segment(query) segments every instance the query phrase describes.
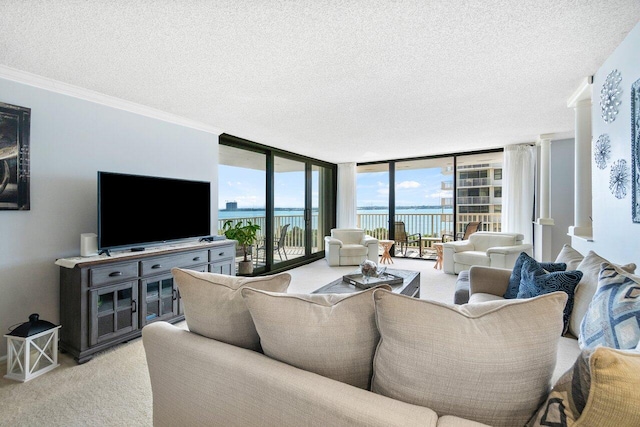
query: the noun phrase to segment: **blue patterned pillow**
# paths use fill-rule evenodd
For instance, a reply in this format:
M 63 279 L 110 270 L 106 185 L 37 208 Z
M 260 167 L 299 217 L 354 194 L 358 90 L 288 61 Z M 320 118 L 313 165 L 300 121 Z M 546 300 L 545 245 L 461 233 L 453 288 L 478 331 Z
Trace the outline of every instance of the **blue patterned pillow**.
M 567 267 L 566 263 L 539 263 L 533 258 L 524 252 L 521 252 L 515 263 L 514 267 L 510 276 L 509 283 L 507 290 L 503 296 L 506 299 L 510 299 L 517 298 L 521 280 L 521 272 L 524 261 L 527 260 L 538 263 L 540 267 L 548 272 L 565 271 Z
M 607 263 L 602 263 L 598 280 L 598 288 L 581 323 L 579 337 L 579 344 L 581 349 L 592 349 L 599 345 L 619 349 L 635 349 L 640 339 L 640 277 L 625 272 Z
M 543 268 L 534 260 L 524 260 L 521 272 L 521 280 L 517 298 L 529 298 L 557 291 L 562 291 L 568 294 L 568 299 L 563 314 L 563 319 L 564 325 L 563 334 L 567 332 L 571 312 L 573 308 L 574 292 L 583 275 L 582 271 L 570 271 L 548 272 Z

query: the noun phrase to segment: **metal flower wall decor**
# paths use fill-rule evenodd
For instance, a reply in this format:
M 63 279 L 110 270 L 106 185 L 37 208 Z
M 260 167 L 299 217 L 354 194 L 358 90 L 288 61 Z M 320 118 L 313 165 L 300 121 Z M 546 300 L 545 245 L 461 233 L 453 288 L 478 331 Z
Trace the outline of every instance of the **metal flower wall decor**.
M 626 160 L 622 159 L 619 159 L 612 164 L 610 172 L 609 187 L 610 191 L 616 198 L 621 199 L 625 197 L 627 193 L 627 187 L 629 178 L 629 174 L 627 169 Z
M 599 136 L 596 142 L 594 152 L 594 159 L 596 166 L 600 169 L 605 169 L 610 158 L 611 144 L 609 135 L 605 134 Z
M 622 90 L 620 84 L 622 80 L 621 73 L 617 70 L 613 70 L 607 77 L 601 89 L 600 97 L 601 115 L 603 119 L 606 123 L 612 123 L 615 119 L 618 113 L 618 108 L 621 103 Z

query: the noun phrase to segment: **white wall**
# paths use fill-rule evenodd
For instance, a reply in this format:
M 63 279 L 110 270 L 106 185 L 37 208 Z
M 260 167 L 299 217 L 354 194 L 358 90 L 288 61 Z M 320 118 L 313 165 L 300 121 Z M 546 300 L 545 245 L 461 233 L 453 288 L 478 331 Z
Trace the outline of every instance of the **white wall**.
M 615 51 L 603 64 L 594 77 L 592 115 L 592 131 L 594 143 L 602 133 L 607 133 L 611 140 L 611 158 L 605 170 L 600 170 L 592 162 L 592 193 L 593 243 L 576 238 L 572 238 L 572 246 L 584 254 L 591 250 L 614 262 L 621 263 L 634 262 L 640 265 L 640 224 L 632 222 L 631 215 L 631 118 L 630 105 L 631 85 L 640 78 L 640 24 L 637 24 Z M 615 69 L 621 72 L 622 101 L 617 118 L 611 123 L 607 123 L 601 118 L 600 99 L 600 92 L 608 74 Z M 610 164 L 619 159 L 625 159 L 629 172 L 629 178 L 626 197 L 617 200 L 609 190 Z
M 38 312 L 42 318 L 56 323 L 59 318 L 59 267 L 54 265 L 56 258 L 80 255 L 80 234 L 84 232 L 97 232 L 96 177 L 98 170 L 210 181 L 212 185 L 212 225 L 217 223 L 217 189 L 218 135 L 140 115 L 5 79 L 0 78 L 0 102 L 31 108 L 31 211 L 0 211 L 0 330 L 5 334 L 10 326 L 27 321 L 30 313 Z M 0 357 L 6 356 L 6 340 L 2 339 L 0 346 Z M 188 209 L 188 200 L 167 200 L 166 203 L 184 203 Z

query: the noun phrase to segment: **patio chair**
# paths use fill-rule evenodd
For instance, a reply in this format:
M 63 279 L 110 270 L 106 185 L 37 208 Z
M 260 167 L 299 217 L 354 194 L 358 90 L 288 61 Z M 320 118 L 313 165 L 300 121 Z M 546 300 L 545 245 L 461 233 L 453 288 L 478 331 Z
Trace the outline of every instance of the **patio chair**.
M 288 229 L 291 224 L 285 224 L 280 231 L 280 235 L 278 239 L 274 240 L 274 251 L 277 251 L 281 262 L 284 255 L 284 260 L 288 260 L 286 252 L 285 241 Z M 266 243 L 263 238 L 262 242 L 258 243 L 256 249 L 256 265 L 258 262 L 258 255 L 261 250 L 264 253 L 262 258 L 263 264 L 266 263 Z
M 470 235 L 480 230 L 482 222 L 478 221 L 479 222 L 468 222 L 463 233 L 458 233 L 454 236 L 453 234 L 442 234 L 442 242 L 452 241 L 457 240 L 468 240 Z
M 421 233 L 407 234 L 405 227 L 405 223 L 401 221 L 395 221 L 395 242 L 400 245 L 400 252 L 402 253 L 404 246 L 404 251 L 403 255 L 406 256 L 407 251 L 409 243 L 418 243 L 419 250 L 418 254 L 422 253 L 422 238 Z
M 288 228 L 291 224 L 285 224 L 281 229 L 281 231 L 280 236 L 278 240 L 274 242 L 276 246 L 276 251 L 277 249 L 281 262 L 282 260 L 283 253 L 284 255 L 285 260 L 288 260 L 285 248 L 285 241 Z

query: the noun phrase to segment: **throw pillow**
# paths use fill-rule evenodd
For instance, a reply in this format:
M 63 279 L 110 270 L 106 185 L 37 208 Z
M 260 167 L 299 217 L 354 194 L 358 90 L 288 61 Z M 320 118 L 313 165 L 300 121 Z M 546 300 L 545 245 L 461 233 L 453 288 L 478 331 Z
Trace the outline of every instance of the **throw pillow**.
M 172 268 L 172 273 L 179 290 L 184 305 L 186 322 L 189 330 L 200 335 L 240 347 L 260 351 L 259 337 L 240 291 L 245 287 L 249 286 L 270 291 L 283 292 L 287 289 L 291 279 L 290 273 L 282 273 L 270 276 L 256 277 L 239 277 L 213 273 L 206 273 L 177 268 Z
M 509 283 L 507 290 L 503 296 L 504 298 L 509 299 L 517 298 L 521 280 L 521 273 L 523 264 L 525 261 L 529 261 L 533 263 L 537 263 L 540 267 L 549 272 L 558 271 L 564 271 L 567 267 L 565 263 L 539 263 L 533 258 L 524 252 L 522 252 L 516 260 L 514 267 L 510 276 Z
M 265 355 L 294 366 L 345 383 L 368 390 L 370 386 L 373 358 L 379 339 L 379 334 L 375 323 L 373 293 L 375 289 L 349 294 L 310 294 L 302 295 L 274 293 L 245 288 L 242 292 L 257 329 Z
M 430 408 L 437 412 L 439 416 L 451 415 L 495 426 L 524 425 L 547 395 L 555 364 L 562 325 L 562 313 L 567 297 L 566 293 L 557 292 L 526 300 L 513 299 L 457 306 L 426 300 L 411 298 L 378 289 L 374 294 L 376 309 L 376 320 L 380 334 L 380 341 L 375 355 L 372 391 L 405 402 Z
M 584 258 L 584 256 L 569 245 L 565 244 L 556 258 L 555 263 L 565 263 L 567 266 L 566 270 L 578 270 L 578 266 Z
M 628 273 L 610 264 L 603 263 L 599 276 L 598 289 L 591 302 L 582 322 L 579 337 L 579 344 L 581 349 L 594 348 L 599 345 L 620 349 L 634 349 L 640 339 L 640 277 Z
M 602 262 L 611 264 L 611 262 L 603 258 L 590 250 L 581 263 L 580 263 L 576 269 L 583 272 L 583 277 L 575 291 L 574 308 L 570 321 L 569 330 L 575 337 L 578 337 L 580 330 L 580 325 L 591 301 L 596 292 L 598 285 L 598 279 Z M 631 263 L 620 267 L 630 273 L 634 273 L 636 265 Z
M 583 275 L 581 271 L 563 271 L 547 273 L 535 260 L 525 260 L 522 267 L 521 273 L 521 281 L 518 293 L 516 298 L 529 298 L 557 291 L 565 292 L 568 296 L 567 302 L 563 312 L 563 321 L 564 325 L 563 334 L 568 330 L 570 316 L 573 308 L 574 292 Z
M 527 425 L 531 427 L 546 426 L 570 427 L 579 421 L 580 425 L 630 427 L 640 425 L 640 401 L 637 396 L 640 379 L 640 354 L 600 347 L 593 350 L 583 351 L 576 361 L 573 367 L 558 380 L 549 396 Z

